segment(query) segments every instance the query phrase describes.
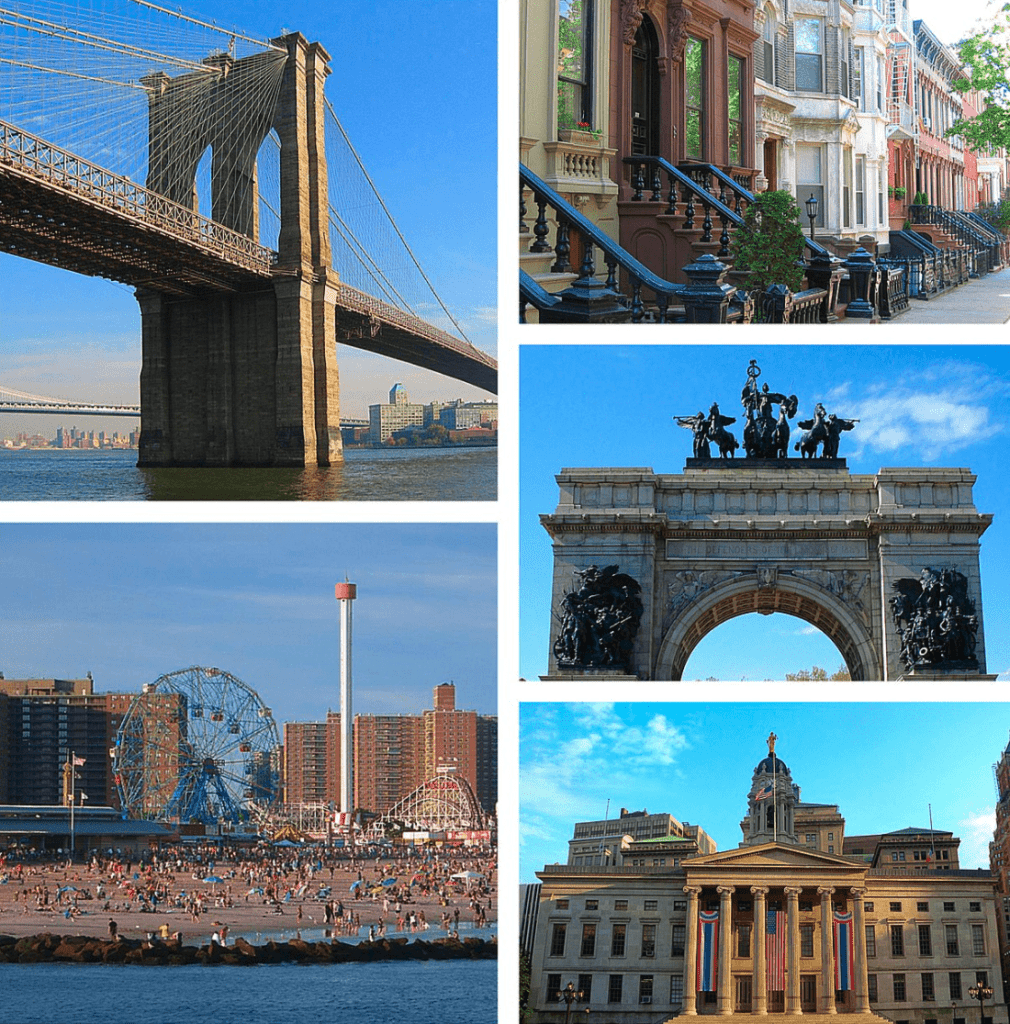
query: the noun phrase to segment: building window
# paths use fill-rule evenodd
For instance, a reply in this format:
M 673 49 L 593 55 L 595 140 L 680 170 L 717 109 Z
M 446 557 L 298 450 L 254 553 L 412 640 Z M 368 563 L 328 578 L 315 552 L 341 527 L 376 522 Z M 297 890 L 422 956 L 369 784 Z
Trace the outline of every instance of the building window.
M 813 939 L 814 933 L 814 928 L 813 924 L 800 924 L 800 948 L 802 957 L 813 957 L 814 953 L 814 943 Z
M 866 953 L 868 957 L 876 957 L 875 927 L 872 923 L 865 925 Z
M 556 1002 L 560 999 L 561 983 L 561 975 L 552 973 L 547 975 L 546 998 L 546 1002 Z
M 578 974 L 578 990 L 582 992 L 581 1001 L 588 1004 L 591 1000 L 592 978 L 592 974 Z
M 874 973 L 867 976 L 868 986 L 868 997 L 870 1002 L 878 1002 L 877 977 Z
M 653 996 L 653 975 L 641 975 L 639 979 L 639 1004 L 651 1004 Z
M 751 955 L 751 926 L 748 924 L 740 924 L 737 930 L 738 939 L 737 946 L 737 956 L 743 958 L 749 958 Z
M 684 983 L 683 976 L 675 974 L 671 978 L 670 1003 L 674 1006 L 682 1006 L 684 997 Z
M 906 986 L 904 974 L 893 974 L 893 1000 L 896 1002 L 902 1002 L 906 1001 Z
M 865 58 L 865 48 L 861 47 L 857 47 L 854 52 L 853 73 L 853 98 L 856 103 L 859 110 L 865 110 L 865 105 L 863 91 L 864 70 Z
M 762 61 L 761 78 L 766 82 L 772 85 L 776 85 L 775 52 L 776 48 L 777 24 L 774 9 L 769 3 L 764 9 L 764 22 L 762 32 Z
M 883 83 L 885 79 L 885 64 L 883 58 L 878 58 L 876 80 L 876 112 L 883 112 Z
M 587 899 L 585 904 L 585 908 L 587 911 L 592 910 L 598 910 L 598 900 L 594 899 Z
M 976 979 L 976 985 L 982 987 L 988 986 L 988 975 L 987 971 L 975 971 Z
M 704 144 L 704 88 L 705 66 L 705 42 L 689 36 L 686 43 L 684 58 L 685 88 L 685 153 L 688 158 L 702 159 Z
M 932 973 L 925 973 L 921 975 L 922 993 L 922 997 L 923 1001 L 935 1001 L 934 982 Z
M 795 37 L 796 89 L 823 92 L 823 44 L 821 19 L 816 18 L 798 17 L 795 22 Z
M 904 956 L 903 930 L 901 925 L 890 925 L 891 941 L 891 952 L 892 956 Z
M 948 976 L 949 986 L 949 992 L 951 1000 L 958 1000 L 962 998 L 961 976 L 959 972 L 950 972 Z
M 865 186 L 866 182 L 866 168 L 864 156 L 857 156 L 855 164 L 855 189 L 856 211 L 856 225 L 861 226 L 866 224 Z
M 959 955 L 959 947 L 957 926 L 949 924 L 945 926 L 945 938 L 947 955 L 954 956 Z
M 560 910 L 564 909 L 565 910 L 569 909 L 569 899 L 558 899 L 555 904 L 557 909 Z
M 984 956 L 986 951 L 983 926 L 980 924 L 972 924 L 971 928 L 973 951 L 973 955 L 978 956 Z
M 917 902 L 917 912 L 928 912 L 929 908 L 928 902 Z
M 643 924 L 642 929 L 642 947 L 641 956 L 644 958 L 651 958 L 655 957 L 655 946 L 656 924 Z
M 796 153 L 798 177 L 797 194 L 798 202 L 801 208 L 811 194 L 817 201 L 817 211 L 815 226 L 822 228 L 825 224 L 825 208 L 822 164 L 823 160 L 823 148 L 818 145 L 796 143 Z
M 864 912 L 872 913 L 874 910 L 874 903 L 868 901 L 864 903 Z
M 614 924 L 612 933 L 611 952 L 611 957 L 622 957 L 625 955 L 626 941 L 626 924 Z
M 728 105 L 728 155 L 730 164 L 734 166 L 742 166 L 744 158 L 743 153 L 743 105 L 744 83 L 744 60 L 729 53 L 728 60 L 727 101 Z
M 608 1003 L 621 1003 L 623 994 L 623 975 L 610 975 L 608 989 Z
M 673 911 L 687 911 L 687 905 L 686 901 L 678 900 L 673 901 Z
M 564 956 L 564 952 L 566 932 L 566 924 L 562 923 L 554 923 L 553 928 L 550 951 L 550 956 L 555 956 L 559 957 Z
M 628 910 L 628 899 L 615 899 L 614 906 L 614 910 Z
M 562 128 L 574 127 L 581 122 L 592 123 L 591 96 L 591 67 L 593 0 L 558 0 L 558 125 Z
M 580 955 L 583 957 L 591 957 L 595 956 L 596 931 L 596 923 L 584 923 Z
M 971 901 L 969 904 L 969 911 L 977 913 L 981 911 L 981 903 L 979 902 Z
M 844 147 L 842 152 L 843 174 L 843 227 L 847 228 L 851 227 L 851 202 L 853 187 L 852 152 L 851 147 Z
M 849 72 L 850 64 L 850 37 L 848 29 L 843 29 L 841 34 L 840 45 L 840 86 L 839 90 L 841 94 L 846 97 L 850 96 Z
M 919 952 L 920 956 L 932 956 L 931 935 L 931 926 L 927 925 L 918 925 Z
M 901 912 L 902 908 L 901 902 L 892 902 L 888 905 L 891 912 Z
M 648 900 L 648 899 L 644 901 L 644 910 L 649 911 L 653 911 L 657 910 L 658 906 L 658 900 Z
M 943 908 L 944 912 L 954 912 L 955 908 L 954 902 L 943 902 Z
M 672 930 L 672 937 L 671 956 L 684 956 L 686 938 L 686 926 L 681 924 L 674 924 Z

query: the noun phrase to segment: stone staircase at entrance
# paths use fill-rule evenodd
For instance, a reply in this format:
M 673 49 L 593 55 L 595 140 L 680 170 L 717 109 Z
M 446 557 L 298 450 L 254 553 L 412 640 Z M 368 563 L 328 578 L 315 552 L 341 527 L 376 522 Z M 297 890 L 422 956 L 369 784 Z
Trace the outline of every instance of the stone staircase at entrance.
M 697 1019 L 704 1020 L 709 1018 L 722 1024 L 753 1024 L 757 1020 L 771 1024 L 846 1024 L 893 1024 L 888 1019 L 873 1013 L 858 1013 L 840 1012 L 836 1014 L 813 1013 L 805 1012 L 801 1015 L 789 1015 L 782 1013 L 770 1013 L 759 1017 L 750 1013 L 739 1012 L 728 1015 L 699 1014 Z M 685 1019 L 682 1015 L 670 1018 L 662 1024 L 678 1023 L 683 1024 Z

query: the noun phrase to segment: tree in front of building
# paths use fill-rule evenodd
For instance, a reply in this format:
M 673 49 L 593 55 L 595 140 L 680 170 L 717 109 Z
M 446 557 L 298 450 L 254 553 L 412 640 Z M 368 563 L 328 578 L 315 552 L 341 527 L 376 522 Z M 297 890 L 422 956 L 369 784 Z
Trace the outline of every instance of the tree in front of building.
M 521 950 L 519 961 L 519 995 L 520 1021 L 525 1024 L 533 1019 L 535 1009 L 530 1004 L 531 968 L 531 958 L 528 952 Z
M 1010 3 L 1003 3 L 989 27 L 966 38 L 958 44 L 958 53 L 967 77 L 954 80 L 952 85 L 959 92 L 978 91 L 983 98 L 984 108 L 975 117 L 958 119 L 944 134 L 963 138 L 969 147 L 978 152 L 984 152 L 990 148 L 1010 148 Z
M 786 191 L 768 191 L 757 195 L 746 211 L 743 224 L 735 230 L 733 245 L 733 269 L 749 271 L 747 289 L 762 292 L 771 285 L 784 284 L 794 292 L 799 290 L 804 273 L 801 259 L 805 242 L 799 219 L 799 211 L 794 197 Z

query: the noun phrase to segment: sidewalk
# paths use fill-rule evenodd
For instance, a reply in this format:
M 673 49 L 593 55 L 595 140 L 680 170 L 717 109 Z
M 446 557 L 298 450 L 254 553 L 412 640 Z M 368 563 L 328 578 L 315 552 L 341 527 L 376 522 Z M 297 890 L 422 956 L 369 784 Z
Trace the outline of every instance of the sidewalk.
M 933 296 L 927 301 L 912 298 L 909 310 L 887 323 L 896 325 L 919 324 L 996 324 L 1010 322 L 1010 267 L 969 282 L 951 291 Z

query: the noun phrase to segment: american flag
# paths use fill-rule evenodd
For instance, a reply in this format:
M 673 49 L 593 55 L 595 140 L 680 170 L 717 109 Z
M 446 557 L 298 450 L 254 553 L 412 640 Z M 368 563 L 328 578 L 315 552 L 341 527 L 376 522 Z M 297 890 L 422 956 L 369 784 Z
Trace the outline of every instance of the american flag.
M 768 990 L 773 992 L 785 990 L 786 930 L 786 914 L 781 911 L 768 911 L 766 922 L 766 957 Z
M 773 788 L 771 785 L 767 785 L 757 792 L 754 797 L 755 801 L 766 799 L 773 794 Z
M 80 767 L 85 765 L 87 759 L 73 755 L 73 762 L 74 766 Z

